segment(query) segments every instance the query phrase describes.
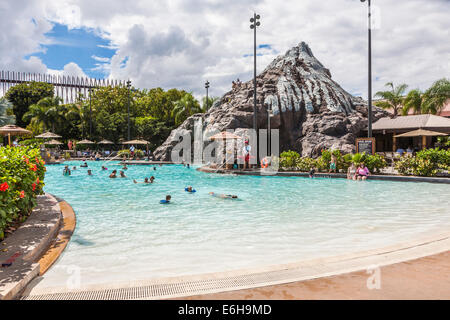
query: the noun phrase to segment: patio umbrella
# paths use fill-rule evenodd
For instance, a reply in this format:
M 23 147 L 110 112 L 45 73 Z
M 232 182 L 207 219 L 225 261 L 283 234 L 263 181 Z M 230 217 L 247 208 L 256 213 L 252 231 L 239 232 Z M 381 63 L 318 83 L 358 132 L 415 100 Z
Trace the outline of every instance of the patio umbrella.
M 397 138 L 400 137 L 408 137 L 427 136 L 447 136 L 448 134 L 438 132 L 427 130 L 422 129 L 418 129 L 409 132 L 393 136 Z
M 133 144 L 140 145 L 146 145 L 147 154 L 149 157 L 149 150 L 148 146 L 150 142 L 149 142 L 145 140 L 129 140 L 131 141 L 126 141 L 122 143 L 124 144 L 128 144 L 135 145 Z
M 224 131 L 210 137 L 211 140 L 228 140 L 237 139 L 241 139 L 243 138 L 239 136 L 229 132 L 225 131 Z
M 89 140 L 85 139 L 84 140 L 78 141 L 77 144 L 95 144 L 95 143 Z
M 59 141 L 54 139 L 52 140 L 47 142 L 44 144 L 51 145 L 60 145 L 64 144 Z
M 61 138 L 61 136 L 53 133 L 51 132 L 48 132 L 35 136 L 35 138 L 52 139 L 57 138 Z
M 106 144 L 104 145 L 109 144 L 115 144 L 113 142 L 105 139 L 97 143 L 100 144 Z
M 425 149 L 426 147 L 426 137 L 429 136 L 447 136 L 448 134 L 438 132 L 427 130 L 422 129 L 418 129 L 409 132 L 394 136 L 395 138 L 402 137 L 416 137 L 421 136 L 422 138 L 422 148 Z
M 242 139 L 242 137 L 226 131 L 224 131 L 210 137 L 210 140 L 220 140 L 224 142 L 227 140 L 235 140 Z M 227 151 L 225 146 L 224 145 L 224 149 L 225 155 L 224 153 L 225 160 L 225 164 L 227 161 L 227 154 L 226 156 Z
M 6 125 L 2 127 L 0 127 L 0 134 L 5 135 L 3 136 L 8 136 L 8 142 L 10 146 L 11 144 L 11 140 L 10 138 L 12 134 L 12 136 L 27 135 L 32 134 L 32 132 L 30 131 L 14 125 Z

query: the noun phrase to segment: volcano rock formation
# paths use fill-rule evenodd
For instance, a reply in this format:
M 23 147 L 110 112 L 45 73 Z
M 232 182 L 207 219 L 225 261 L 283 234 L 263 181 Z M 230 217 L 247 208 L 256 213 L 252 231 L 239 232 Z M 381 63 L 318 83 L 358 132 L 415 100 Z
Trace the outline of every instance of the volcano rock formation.
M 360 98 L 354 97 L 339 86 L 331 77 L 330 71 L 323 66 L 314 56 L 309 46 L 302 41 L 299 45 L 287 51 L 285 55 L 277 57 L 257 78 L 258 129 L 267 128 L 267 108 L 272 108 L 271 129 L 280 129 L 280 152 L 287 150 L 296 150 L 304 156 L 316 156 L 320 154 L 321 149 L 339 149 L 346 153 L 355 151 L 355 140 L 367 126 L 367 104 Z M 173 131 L 163 145 L 156 149 L 154 153 L 155 157 L 160 160 L 170 160 L 171 149 L 179 142 L 178 134 L 183 132 L 192 131 L 195 120 L 202 119 L 204 131 L 214 130 L 222 131 L 228 129 L 253 128 L 253 81 L 248 81 L 237 88 L 227 93 L 214 103 L 210 110 L 204 114 L 197 114 L 190 117 L 178 128 Z M 388 115 L 384 111 L 374 106 L 373 121 Z

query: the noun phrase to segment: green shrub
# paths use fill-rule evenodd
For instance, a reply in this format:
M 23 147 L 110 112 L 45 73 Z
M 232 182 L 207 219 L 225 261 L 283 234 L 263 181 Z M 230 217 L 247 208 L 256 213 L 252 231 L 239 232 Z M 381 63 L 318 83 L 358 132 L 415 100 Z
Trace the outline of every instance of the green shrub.
M 129 158 L 131 157 L 131 153 L 129 149 L 123 149 L 118 152 L 118 156 L 123 157 L 123 155 L 126 155 L 127 158 Z M 139 149 L 135 149 L 134 153 L 136 157 L 140 158 L 144 156 L 144 151 L 143 151 Z
M 36 196 L 43 193 L 44 179 L 46 169 L 43 161 L 40 155 L 39 149 L 28 146 L 14 147 L 0 147 L 0 239 L 4 239 L 4 232 L 8 225 L 15 221 L 24 221 L 31 212 L 36 203 Z
M 312 169 L 310 168 L 316 167 L 316 160 L 308 157 L 299 157 L 297 160 L 296 164 L 296 168 L 301 171 L 306 172 L 308 172 Z
M 450 169 L 450 150 L 441 150 L 437 148 L 435 149 L 429 149 L 423 150 L 418 152 L 415 157 L 407 156 L 402 157 L 396 164 L 396 168 L 400 174 L 408 175 L 427 176 L 435 176 L 439 171 L 446 170 Z
M 289 151 L 282 152 L 280 156 L 280 168 L 295 169 L 296 169 L 297 165 L 298 162 L 301 157 L 300 156 L 297 152 L 289 150 Z

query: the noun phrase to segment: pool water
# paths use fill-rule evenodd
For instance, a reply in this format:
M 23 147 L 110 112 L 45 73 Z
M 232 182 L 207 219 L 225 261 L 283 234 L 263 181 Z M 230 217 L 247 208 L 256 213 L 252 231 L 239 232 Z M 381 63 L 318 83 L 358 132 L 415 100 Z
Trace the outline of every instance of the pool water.
M 220 175 L 204 173 L 179 165 L 149 166 L 130 166 L 126 172 L 127 178 L 108 179 L 111 170 L 121 168 L 117 162 L 90 162 L 89 166 L 94 176 L 87 176 L 87 168 L 79 168 L 80 162 L 65 162 L 71 167 L 78 166 L 71 176 L 62 176 L 63 165 L 47 165 L 45 191 L 66 200 L 77 213 L 77 229 L 60 259 L 45 275 L 39 286 L 65 286 L 74 269 L 78 271 L 82 285 L 231 270 L 293 262 L 319 257 L 331 256 L 381 247 L 413 239 L 419 235 L 439 227 L 450 226 L 449 185 L 443 184 L 373 181 L 350 181 L 343 179 L 289 177 Z M 239 195 L 237 200 L 215 198 L 208 195 L 212 192 Z M 142 180 L 153 175 L 156 179 L 152 185 L 134 184 L 133 179 Z M 173 197 L 170 204 L 159 203 L 168 193 Z M 191 184 L 197 192 L 192 194 L 183 191 Z M 100 170 L 103 164 L 108 167 L 107 171 Z

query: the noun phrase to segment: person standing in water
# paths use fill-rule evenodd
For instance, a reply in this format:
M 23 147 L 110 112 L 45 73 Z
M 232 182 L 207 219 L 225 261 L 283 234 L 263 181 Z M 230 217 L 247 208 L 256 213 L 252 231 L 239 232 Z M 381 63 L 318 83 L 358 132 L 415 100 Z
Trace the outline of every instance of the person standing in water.
M 244 164 L 244 170 L 248 168 L 246 167 L 250 168 L 250 163 L 249 165 L 250 157 L 251 147 L 248 140 L 246 140 L 243 148 Z

